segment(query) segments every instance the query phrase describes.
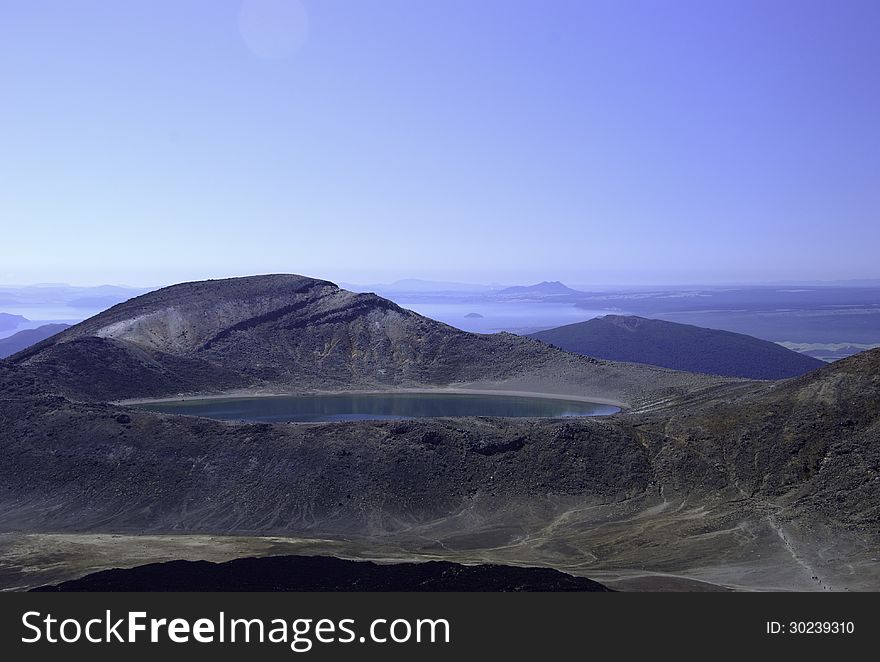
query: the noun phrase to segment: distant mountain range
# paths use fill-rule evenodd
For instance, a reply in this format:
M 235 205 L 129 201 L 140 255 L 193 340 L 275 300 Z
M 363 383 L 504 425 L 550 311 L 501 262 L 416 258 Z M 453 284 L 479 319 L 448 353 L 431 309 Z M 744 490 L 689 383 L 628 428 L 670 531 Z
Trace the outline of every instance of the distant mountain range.
M 487 293 L 499 288 L 480 284 L 443 281 L 436 281 L 412 278 L 398 280 L 391 283 L 357 284 L 340 283 L 340 287 L 357 292 L 400 293 Z
M 92 308 L 112 305 L 124 301 L 134 296 L 148 291 L 152 288 L 136 288 L 123 286 L 107 285 L 90 287 L 74 286 L 61 283 L 47 283 L 43 284 L 16 286 L 0 286 L 0 305 L 32 305 L 36 304 L 59 305 L 63 304 L 75 307 Z
M 32 329 L 26 329 L 18 332 L 6 338 L 0 339 L 0 358 L 5 358 L 54 335 L 69 327 L 67 324 L 48 324 Z
M 5 313 L 0 313 L 0 330 L 4 330 L 13 329 L 24 323 L 29 322 L 26 318 L 20 315 L 16 315 Z
M 544 281 L 536 284 L 524 286 L 519 285 L 506 287 L 496 284 L 491 285 L 407 278 L 384 284 L 380 283 L 359 285 L 342 283 L 341 286 L 354 292 L 371 292 L 408 295 L 415 294 L 444 294 L 448 295 L 457 294 L 485 295 L 491 297 L 506 297 L 524 295 L 543 297 L 565 295 L 584 296 L 585 293 L 571 288 L 558 281 Z
M 572 352 L 608 360 L 636 362 L 699 373 L 758 379 L 779 379 L 801 375 L 825 365 L 822 361 L 791 350 L 772 342 L 737 333 L 635 316 L 607 315 L 606 316 L 535 333 L 531 337 Z

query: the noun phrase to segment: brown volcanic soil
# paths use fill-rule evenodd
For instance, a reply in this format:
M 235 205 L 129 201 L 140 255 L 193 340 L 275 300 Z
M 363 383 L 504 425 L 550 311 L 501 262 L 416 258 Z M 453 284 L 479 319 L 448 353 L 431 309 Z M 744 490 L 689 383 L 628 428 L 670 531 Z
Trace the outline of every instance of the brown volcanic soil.
M 765 589 L 842 590 L 880 587 L 877 553 L 880 543 L 880 349 L 864 353 L 793 380 L 774 383 L 691 379 L 691 375 L 577 358 L 546 348 L 529 355 L 517 373 L 516 352 L 529 352 L 533 342 L 501 337 L 511 348 L 506 361 L 489 353 L 464 354 L 479 367 L 456 367 L 447 352 L 473 341 L 495 345 L 498 336 L 471 336 L 386 306 L 334 324 L 315 322 L 319 338 L 339 338 L 323 358 L 305 350 L 307 332 L 271 324 L 260 332 L 284 349 L 284 376 L 262 384 L 309 383 L 311 373 L 290 358 L 321 365 L 323 383 L 378 379 L 372 369 L 392 356 L 393 376 L 406 386 L 411 375 L 474 377 L 485 369 L 506 388 L 550 378 L 555 367 L 569 367 L 560 389 L 607 386 L 595 395 L 629 396 L 633 410 L 603 419 L 531 420 L 471 418 L 309 425 L 255 425 L 155 414 L 94 401 L 100 394 L 118 390 L 131 360 L 145 372 L 129 377 L 128 393 L 167 392 L 186 380 L 218 390 L 227 363 L 207 361 L 204 354 L 237 336 L 232 331 L 205 350 L 205 335 L 194 321 L 174 349 L 174 361 L 196 362 L 205 372 L 189 372 L 168 358 L 172 343 L 157 331 L 169 324 L 112 326 L 128 319 L 117 308 L 0 366 L 0 502 L 0 578 L 5 586 L 31 586 L 74 578 L 90 570 L 177 558 L 209 558 L 212 545 L 189 543 L 196 536 L 238 536 L 225 545 L 229 557 L 284 552 L 292 542 L 264 543 L 296 536 L 312 539 L 319 552 L 356 558 L 427 559 L 550 566 L 623 588 L 718 586 Z M 391 321 L 400 322 L 419 345 L 419 324 L 439 342 L 448 336 L 444 359 L 429 361 L 430 349 L 395 355 Z M 238 363 L 230 374 L 245 381 L 259 371 Z M 386 352 L 364 358 L 379 336 L 387 338 Z M 83 365 L 73 347 L 98 347 Z M 263 323 L 242 330 L 244 348 L 258 341 L 246 335 Z M 334 299 L 333 286 L 309 284 Z M 161 338 L 162 355 L 144 339 Z M 130 302 L 135 313 L 155 306 Z M 626 387 L 627 375 L 641 383 Z M 106 534 L 128 534 L 114 542 Z

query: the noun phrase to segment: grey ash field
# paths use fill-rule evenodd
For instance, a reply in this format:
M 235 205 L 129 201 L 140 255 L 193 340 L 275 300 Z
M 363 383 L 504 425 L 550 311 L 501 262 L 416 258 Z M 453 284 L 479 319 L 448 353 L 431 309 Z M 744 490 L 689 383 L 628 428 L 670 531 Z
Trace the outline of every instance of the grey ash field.
M 132 299 L 0 362 L 0 587 L 19 589 L 72 580 L 94 571 L 171 560 L 225 561 L 250 556 L 305 554 L 387 562 L 433 560 L 549 567 L 625 590 L 877 590 L 880 586 L 880 350 L 867 351 L 796 378 L 772 382 L 724 378 L 578 356 L 514 334 L 472 335 L 413 313 L 375 295 L 349 293 L 324 280 L 280 275 L 181 284 Z M 624 411 L 611 417 L 570 419 L 444 418 L 303 425 L 226 422 L 141 411 L 121 403 L 138 399 L 226 394 L 292 393 L 433 388 L 529 392 L 586 397 L 623 404 Z

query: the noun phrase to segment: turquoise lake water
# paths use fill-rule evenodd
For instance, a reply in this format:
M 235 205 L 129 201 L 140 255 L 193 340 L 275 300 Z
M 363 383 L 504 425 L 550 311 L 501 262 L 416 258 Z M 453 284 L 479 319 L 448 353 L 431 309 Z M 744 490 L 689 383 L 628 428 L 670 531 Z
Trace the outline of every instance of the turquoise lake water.
M 618 411 L 617 407 L 595 403 L 546 398 L 473 394 L 376 393 L 372 394 L 344 394 L 277 396 L 191 400 L 145 404 L 138 407 L 156 412 L 197 416 L 223 420 L 241 420 L 263 422 L 328 422 L 436 417 L 484 416 L 507 417 L 561 417 L 609 415 Z

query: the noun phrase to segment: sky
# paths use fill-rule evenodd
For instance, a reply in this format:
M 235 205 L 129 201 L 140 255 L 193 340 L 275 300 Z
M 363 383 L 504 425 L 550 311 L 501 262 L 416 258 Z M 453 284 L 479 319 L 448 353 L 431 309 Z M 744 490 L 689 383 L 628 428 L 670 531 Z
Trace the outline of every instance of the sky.
M 880 3 L 873 0 L 576 0 L 245 0 L 0 0 L 0 282 L 155 285 L 198 279 L 284 271 L 348 282 L 379 282 L 410 277 L 474 282 L 701 283 L 878 278 L 880 233 Z

